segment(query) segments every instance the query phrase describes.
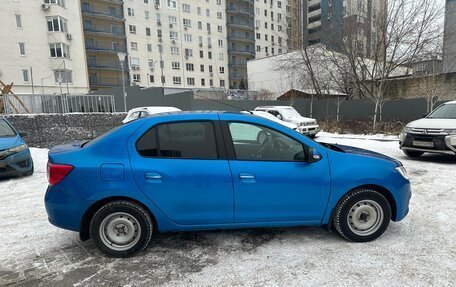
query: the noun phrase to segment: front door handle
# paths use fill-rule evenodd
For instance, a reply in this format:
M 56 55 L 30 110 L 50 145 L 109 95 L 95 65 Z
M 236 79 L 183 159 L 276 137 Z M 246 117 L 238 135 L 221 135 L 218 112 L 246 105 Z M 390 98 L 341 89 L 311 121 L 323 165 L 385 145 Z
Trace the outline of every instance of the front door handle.
M 244 182 L 251 183 L 252 183 L 256 182 L 255 177 L 253 174 L 247 173 L 240 173 L 239 175 L 239 179 Z
M 144 176 L 147 181 L 156 182 L 162 182 L 163 177 L 160 174 L 156 173 L 145 173 Z

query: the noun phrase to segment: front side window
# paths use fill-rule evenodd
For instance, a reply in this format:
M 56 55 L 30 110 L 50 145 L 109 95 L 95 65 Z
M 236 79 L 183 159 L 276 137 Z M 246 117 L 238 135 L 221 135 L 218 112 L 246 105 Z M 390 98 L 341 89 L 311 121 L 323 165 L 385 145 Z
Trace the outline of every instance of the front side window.
M 244 123 L 233 122 L 228 124 L 231 135 L 237 160 L 266 161 L 293 161 L 302 160 L 304 153 L 304 147 L 301 143 L 281 133 L 271 129 L 262 126 Z
M 142 136 L 138 141 L 136 145 L 138 153 L 143 156 L 148 157 L 180 158 L 195 159 L 217 159 L 218 156 L 214 128 L 212 122 L 179 122 L 159 125 L 151 129 Z

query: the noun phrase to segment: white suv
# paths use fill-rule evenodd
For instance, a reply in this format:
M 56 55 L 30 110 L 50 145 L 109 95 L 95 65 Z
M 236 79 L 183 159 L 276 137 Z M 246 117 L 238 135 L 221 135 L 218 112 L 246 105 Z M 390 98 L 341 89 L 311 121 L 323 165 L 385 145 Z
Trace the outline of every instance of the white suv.
M 170 112 L 174 112 L 181 111 L 180 109 L 174 107 L 156 106 L 153 106 L 149 107 L 140 107 L 129 110 L 126 117 L 125 118 L 122 122 L 124 124 L 139 118 L 148 116 L 154 114 Z
M 293 107 L 289 106 L 261 106 L 256 108 L 255 107 L 255 111 L 262 111 L 267 112 L 275 116 L 279 119 L 283 121 L 292 123 L 297 125 L 297 131 L 303 134 L 307 135 L 311 137 L 315 137 L 319 130 L 319 127 L 316 120 L 312 118 L 307 118 L 300 115 Z
M 441 105 L 436 109 L 424 118 L 408 123 L 399 137 L 400 147 L 407 156 L 412 157 L 419 157 L 425 152 L 456 155 L 456 101 L 450 101 Z

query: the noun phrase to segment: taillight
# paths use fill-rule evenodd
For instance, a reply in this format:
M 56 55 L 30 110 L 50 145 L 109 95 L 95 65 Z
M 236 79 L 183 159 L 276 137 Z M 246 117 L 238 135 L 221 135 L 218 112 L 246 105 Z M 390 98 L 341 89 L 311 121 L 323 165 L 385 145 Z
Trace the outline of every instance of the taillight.
M 53 186 L 59 183 L 65 177 L 66 177 L 73 168 L 74 167 L 70 165 L 60 164 L 56 164 L 49 162 L 48 161 L 47 169 L 47 173 L 48 181 L 51 186 Z

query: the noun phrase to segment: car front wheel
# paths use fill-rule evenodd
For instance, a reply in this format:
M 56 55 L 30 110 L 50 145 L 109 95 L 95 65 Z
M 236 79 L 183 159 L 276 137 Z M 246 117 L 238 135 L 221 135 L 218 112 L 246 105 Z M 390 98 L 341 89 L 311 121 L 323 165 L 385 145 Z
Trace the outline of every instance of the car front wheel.
M 404 154 L 408 156 L 408 157 L 417 158 L 423 155 L 425 153 L 421 151 L 407 150 L 403 150 Z
M 143 250 L 148 244 L 151 238 L 153 230 L 153 225 L 151 217 L 143 207 L 137 204 L 127 201 L 114 201 L 103 206 L 96 212 L 91 221 L 90 226 L 90 235 L 98 249 L 110 256 L 115 257 L 129 257 Z
M 333 224 L 340 235 L 348 240 L 356 242 L 365 242 L 374 240 L 384 233 L 389 224 L 391 217 L 391 208 L 389 203 L 385 197 L 376 191 L 368 188 L 361 188 L 350 192 L 342 198 L 336 207 Z

